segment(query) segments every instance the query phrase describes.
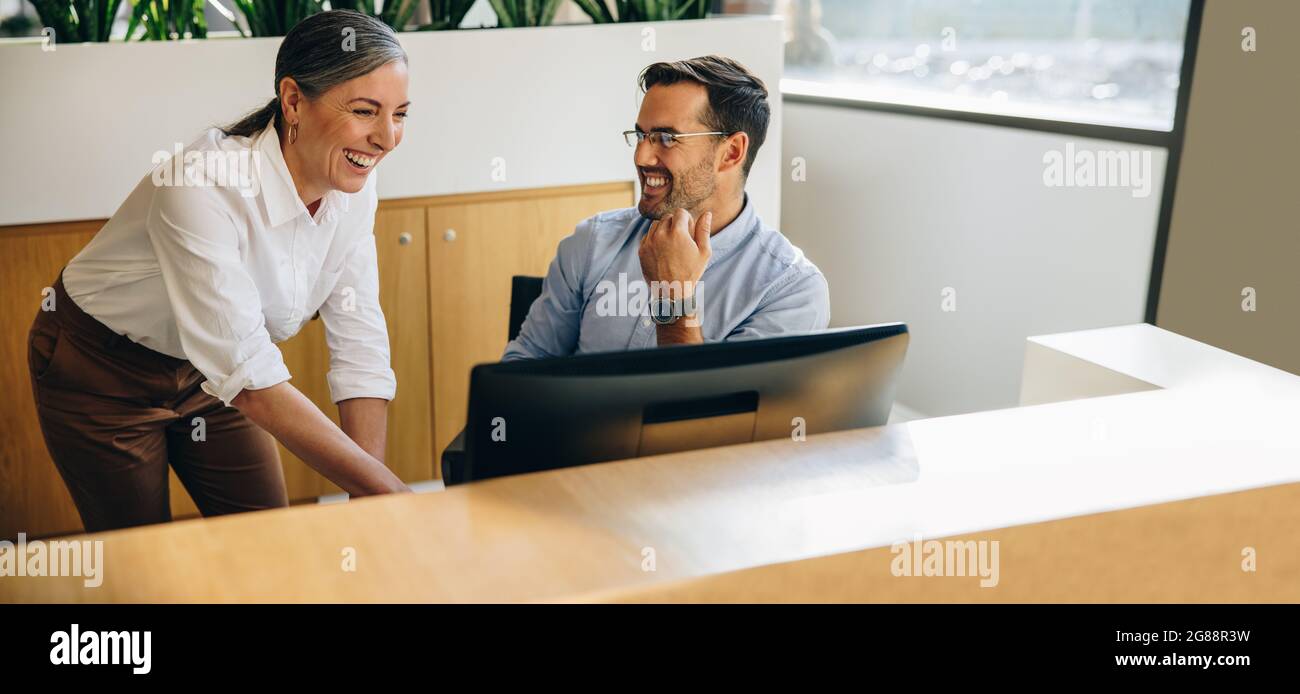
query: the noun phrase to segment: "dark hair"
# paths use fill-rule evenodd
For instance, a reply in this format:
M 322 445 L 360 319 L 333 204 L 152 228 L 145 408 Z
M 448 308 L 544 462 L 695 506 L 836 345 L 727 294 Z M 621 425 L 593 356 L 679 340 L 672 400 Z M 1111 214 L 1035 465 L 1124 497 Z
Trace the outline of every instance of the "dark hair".
M 738 62 L 722 56 L 712 55 L 679 61 L 654 63 L 643 70 L 639 78 L 640 85 L 643 92 L 657 85 L 671 85 L 685 80 L 703 85 L 707 89 L 709 107 L 700 120 L 712 130 L 730 133 L 743 131 L 748 135 L 750 143 L 746 160 L 742 168 L 742 175 L 747 178 L 758 150 L 764 142 L 770 118 L 767 89 L 763 82 Z
M 293 27 L 284 38 L 278 50 L 275 67 L 274 98 L 262 107 L 248 114 L 239 121 L 220 129 L 228 136 L 251 136 L 263 130 L 274 119 L 277 129 L 283 120 L 278 91 L 281 79 L 292 77 L 308 99 L 313 99 L 334 86 L 369 73 L 391 62 L 408 60 L 396 34 L 389 26 L 371 16 L 351 10 L 330 10 L 308 16 Z

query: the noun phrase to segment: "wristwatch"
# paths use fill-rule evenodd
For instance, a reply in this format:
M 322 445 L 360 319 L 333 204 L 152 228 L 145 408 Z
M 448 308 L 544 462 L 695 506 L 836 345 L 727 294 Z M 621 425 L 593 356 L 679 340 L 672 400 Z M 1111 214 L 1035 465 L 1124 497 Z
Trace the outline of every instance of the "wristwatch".
M 649 306 L 651 319 L 656 323 L 662 325 L 669 325 L 673 324 L 682 317 L 694 315 L 697 309 L 696 297 L 692 295 L 682 300 L 674 300 L 667 298 L 661 298 L 651 299 Z

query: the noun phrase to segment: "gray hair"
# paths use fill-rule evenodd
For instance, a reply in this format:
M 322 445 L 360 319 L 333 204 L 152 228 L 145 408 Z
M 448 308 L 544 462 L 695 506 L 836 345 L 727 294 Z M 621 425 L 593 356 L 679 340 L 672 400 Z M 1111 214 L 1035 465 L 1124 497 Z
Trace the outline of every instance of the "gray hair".
M 367 74 L 394 61 L 407 62 L 407 57 L 391 27 L 371 16 L 351 10 L 330 10 L 308 16 L 293 27 L 284 38 L 278 50 L 275 69 L 275 97 L 262 107 L 248 114 L 237 122 L 221 128 L 227 136 L 252 136 L 263 130 L 274 119 L 277 129 L 281 127 L 282 119 L 279 97 L 279 85 L 284 77 L 293 78 L 308 99 L 313 99 L 334 86 Z

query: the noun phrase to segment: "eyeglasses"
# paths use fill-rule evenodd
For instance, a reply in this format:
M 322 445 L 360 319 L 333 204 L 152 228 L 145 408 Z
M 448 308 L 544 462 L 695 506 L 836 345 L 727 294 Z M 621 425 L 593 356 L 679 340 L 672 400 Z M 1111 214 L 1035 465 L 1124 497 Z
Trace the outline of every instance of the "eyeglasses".
M 670 149 L 677 145 L 679 140 L 690 137 L 707 136 L 728 136 L 735 133 L 717 131 L 690 133 L 674 133 L 659 131 L 645 132 L 638 130 L 629 130 L 622 133 L 629 147 L 635 147 L 642 141 L 648 139 L 654 144 L 658 144 L 666 149 Z

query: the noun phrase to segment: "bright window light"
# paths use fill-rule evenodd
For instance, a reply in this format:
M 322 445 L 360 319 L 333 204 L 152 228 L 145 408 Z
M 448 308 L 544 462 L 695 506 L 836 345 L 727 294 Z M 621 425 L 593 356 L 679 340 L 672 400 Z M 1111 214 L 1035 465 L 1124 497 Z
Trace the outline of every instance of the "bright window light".
M 781 88 L 788 93 L 1164 131 L 1172 131 L 1190 0 L 743 0 L 724 3 L 728 11 L 785 14 L 787 26 L 786 69 Z

